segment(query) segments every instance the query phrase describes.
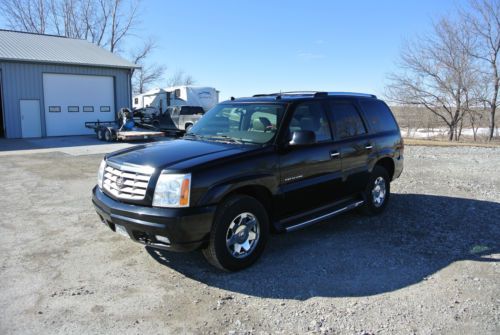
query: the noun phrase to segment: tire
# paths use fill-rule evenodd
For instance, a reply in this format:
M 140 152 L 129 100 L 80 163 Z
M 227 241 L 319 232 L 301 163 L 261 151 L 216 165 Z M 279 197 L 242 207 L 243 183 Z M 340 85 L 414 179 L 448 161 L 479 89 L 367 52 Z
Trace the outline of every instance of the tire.
M 110 129 L 106 129 L 105 131 L 104 129 L 104 137 L 105 141 L 110 142 L 112 142 L 114 139 L 114 137 Z
M 365 202 L 361 208 L 363 213 L 369 216 L 377 215 L 383 212 L 387 205 L 389 201 L 390 195 L 390 182 L 389 175 L 385 168 L 380 166 L 376 165 L 373 170 L 371 174 L 367 185 L 363 193 L 363 197 Z
M 250 266 L 261 256 L 268 238 L 269 232 L 269 221 L 267 213 L 263 205 L 253 197 L 242 195 L 236 195 L 230 197 L 224 201 L 218 206 L 210 235 L 208 246 L 202 250 L 205 257 L 209 263 L 218 268 L 227 271 L 234 271 L 241 270 Z M 251 223 L 254 218 L 255 225 L 247 225 L 244 223 Z M 244 243 L 239 244 L 240 241 Z
M 185 126 L 185 132 L 189 132 L 189 131 L 193 126 L 193 124 L 189 123 L 188 122 Z
M 103 141 L 104 139 L 104 129 L 100 128 L 96 130 L 97 138 L 99 140 Z

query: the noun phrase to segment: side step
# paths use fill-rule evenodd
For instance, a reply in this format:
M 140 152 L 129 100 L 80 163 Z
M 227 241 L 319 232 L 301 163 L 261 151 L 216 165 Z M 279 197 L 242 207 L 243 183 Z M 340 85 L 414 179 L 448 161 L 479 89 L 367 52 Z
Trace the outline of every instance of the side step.
M 357 201 L 349 204 L 343 207 L 339 208 L 335 210 L 319 216 L 315 218 L 296 224 L 290 226 L 285 228 L 286 232 L 289 232 L 297 230 L 327 219 L 335 216 L 347 211 L 351 210 L 360 206 L 364 203 L 364 200 L 359 200 Z

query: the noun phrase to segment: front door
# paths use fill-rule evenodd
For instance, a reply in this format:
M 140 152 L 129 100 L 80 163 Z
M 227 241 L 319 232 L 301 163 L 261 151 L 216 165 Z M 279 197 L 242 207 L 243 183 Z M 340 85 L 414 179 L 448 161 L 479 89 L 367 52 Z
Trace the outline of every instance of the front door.
M 283 218 L 292 216 L 331 203 L 341 195 L 337 192 L 341 181 L 341 167 L 340 154 L 337 147 L 333 142 L 328 119 L 320 102 L 308 102 L 297 106 L 289 125 L 289 132 L 304 130 L 313 131 L 316 136 L 316 144 L 300 147 L 290 146 L 280 154 L 280 186 L 282 197 L 279 216 Z
M 41 137 L 41 125 L 40 108 L 40 104 L 39 100 L 20 100 L 20 113 L 21 117 L 22 137 L 25 138 L 37 137 Z

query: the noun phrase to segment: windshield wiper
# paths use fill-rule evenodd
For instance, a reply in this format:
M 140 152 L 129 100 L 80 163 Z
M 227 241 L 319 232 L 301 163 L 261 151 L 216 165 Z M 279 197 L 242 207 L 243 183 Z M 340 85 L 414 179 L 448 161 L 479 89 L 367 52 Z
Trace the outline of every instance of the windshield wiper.
M 200 138 L 205 139 L 212 140 L 216 140 L 234 143 L 237 144 L 243 144 L 243 141 L 230 137 L 226 135 L 209 135 L 211 136 L 206 135 L 208 136 L 203 136 Z

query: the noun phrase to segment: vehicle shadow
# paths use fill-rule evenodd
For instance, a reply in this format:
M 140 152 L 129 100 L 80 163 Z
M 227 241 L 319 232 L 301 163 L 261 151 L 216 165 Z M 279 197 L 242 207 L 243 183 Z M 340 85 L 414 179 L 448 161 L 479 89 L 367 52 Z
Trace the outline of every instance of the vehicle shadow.
M 500 203 L 442 196 L 415 194 L 392 194 L 391 202 L 384 214 L 376 217 L 365 217 L 355 213 L 349 213 L 294 233 L 271 236 L 262 258 L 251 268 L 235 273 L 225 273 L 217 270 L 206 263 L 201 253 L 180 254 L 147 248 L 150 255 L 160 263 L 173 269 L 194 280 L 226 290 L 253 296 L 303 300 L 314 296 L 333 297 L 361 296 L 372 295 L 393 291 L 418 283 L 457 260 L 469 260 L 487 262 L 496 262 L 500 260 L 487 256 L 500 252 Z

